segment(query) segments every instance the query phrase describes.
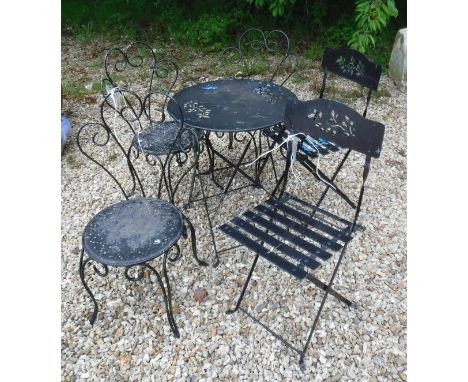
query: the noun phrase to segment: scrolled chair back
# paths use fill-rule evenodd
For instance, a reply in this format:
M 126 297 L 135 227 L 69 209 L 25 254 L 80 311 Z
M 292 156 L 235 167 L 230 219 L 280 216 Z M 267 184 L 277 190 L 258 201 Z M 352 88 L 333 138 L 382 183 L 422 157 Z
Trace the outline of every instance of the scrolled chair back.
M 264 77 L 262 79 L 268 82 L 273 82 L 283 85 L 290 77 L 295 69 L 295 60 L 290 54 L 290 40 L 286 33 L 280 30 L 274 30 L 265 32 L 257 28 L 250 28 L 243 32 L 235 46 L 228 47 L 221 53 L 220 64 L 227 77 L 241 78 Z
M 177 81 L 179 73 L 179 69 L 177 64 L 173 60 L 158 52 L 148 44 L 140 41 L 134 41 L 124 48 L 115 47 L 107 50 L 104 60 L 104 65 L 105 77 L 102 81 L 102 91 L 104 98 L 112 89 L 119 88 L 130 89 L 141 94 L 153 91 L 161 91 L 167 93 L 171 93 Z
M 168 179 L 169 166 L 173 166 L 175 161 L 182 162 L 181 157 L 188 156 L 187 148 L 180 146 L 179 139 L 186 139 L 196 140 L 198 136 L 184 126 L 182 109 L 172 97 L 166 93 L 155 91 L 148 93 L 143 100 L 134 92 L 124 89 L 117 89 L 121 101 L 115 101 L 116 95 L 108 94 L 100 104 L 101 121 L 88 123 L 81 126 L 77 135 L 77 142 L 79 150 L 89 159 L 103 170 L 115 183 L 126 199 L 137 195 L 162 197 L 164 193 L 172 203 L 179 186 L 187 171 L 178 178 L 175 184 L 173 179 Z M 138 146 L 138 134 L 156 118 L 155 114 L 160 113 L 159 118 L 164 119 L 168 118 L 166 107 L 169 101 L 175 102 L 174 122 L 177 133 L 171 144 L 170 154 L 162 157 L 145 151 L 144 147 Z M 198 141 L 194 142 L 192 147 L 197 145 Z

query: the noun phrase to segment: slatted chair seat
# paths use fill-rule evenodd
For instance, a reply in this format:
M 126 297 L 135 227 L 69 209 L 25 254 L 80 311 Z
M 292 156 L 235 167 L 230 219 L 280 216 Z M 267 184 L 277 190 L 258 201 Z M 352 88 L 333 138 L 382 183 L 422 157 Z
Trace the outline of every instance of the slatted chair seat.
M 270 199 L 236 217 L 219 228 L 223 232 L 235 240 L 276 265 L 280 268 L 299 279 L 305 278 L 308 274 L 306 269 L 313 271 L 320 267 L 321 263 L 330 259 L 335 251 L 339 251 L 350 238 L 347 233 L 352 223 L 289 194 L 285 194 L 281 200 Z

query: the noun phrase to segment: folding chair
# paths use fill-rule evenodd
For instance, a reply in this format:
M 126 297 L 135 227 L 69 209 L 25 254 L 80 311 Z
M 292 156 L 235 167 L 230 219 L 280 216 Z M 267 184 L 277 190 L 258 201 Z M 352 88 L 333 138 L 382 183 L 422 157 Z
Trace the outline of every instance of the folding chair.
M 378 89 L 382 68 L 380 65 L 374 63 L 361 53 L 349 48 L 344 47 L 337 49 L 325 48 L 322 62 L 323 76 L 319 97 L 323 99 L 327 86 L 330 72 L 364 87 L 367 91 L 365 107 L 362 115 L 366 117 L 368 108 L 371 100 L 372 93 Z M 331 152 L 338 152 L 340 148 L 324 139 L 312 139 L 315 137 L 311 137 L 303 144 L 299 145 L 296 160 L 319 180 L 324 180 L 331 185 L 332 189 L 346 201 L 351 207 L 355 208 L 355 205 L 348 197 L 334 182 L 338 173 L 350 154 L 350 150 L 347 150 L 331 178 L 318 169 L 312 161 L 320 155 L 325 155 Z M 288 134 L 284 125 L 265 130 L 264 134 L 271 138 L 273 142 L 270 149 L 287 138 Z M 274 160 L 270 154 L 262 163 L 261 172 L 266 164 L 267 159 Z M 286 152 L 281 150 L 283 154 Z
M 304 368 L 304 359 L 313 334 L 329 294 L 351 307 L 352 302 L 333 289 L 333 284 L 346 250 L 355 233 L 365 188 L 365 182 L 369 173 L 371 158 L 379 158 L 384 134 L 384 125 L 364 118 L 351 108 L 336 101 L 320 99 L 305 102 L 296 100 L 288 102 L 285 114 L 285 125 L 290 134 L 295 134 L 301 143 L 309 136 L 324 139 L 343 148 L 356 151 L 365 155 L 362 183 L 353 219 L 346 219 L 320 207 L 330 187 L 325 189 L 317 203 L 312 204 L 285 192 L 288 171 L 291 166 L 295 144 L 289 141 L 286 168 L 279 181 L 280 187 L 277 187 L 278 198 L 271 198 L 221 226 L 219 229 L 238 243 L 253 251 L 255 255 L 252 265 L 236 305 L 229 313 L 234 313 L 240 308 L 290 348 L 300 354 L 299 364 Z M 302 350 L 295 347 L 245 310 L 240 307 L 259 257 L 263 258 L 300 280 L 306 279 L 325 292 Z M 335 253 L 338 259 L 327 284 L 312 274 L 324 262 L 331 260 Z

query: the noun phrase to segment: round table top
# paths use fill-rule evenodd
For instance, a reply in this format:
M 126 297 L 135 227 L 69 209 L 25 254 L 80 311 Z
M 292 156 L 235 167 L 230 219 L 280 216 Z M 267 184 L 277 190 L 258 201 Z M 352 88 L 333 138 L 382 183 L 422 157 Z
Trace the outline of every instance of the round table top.
M 286 88 L 270 82 L 248 79 L 230 79 L 211 81 L 185 88 L 173 96 L 183 110 L 184 124 L 200 129 L 219 132 L 230 132 L 251 131 L 266 128 L 283 122 L 286 102 L 290 98 L 297 99 L 296 95 Z M 175 102 L 169 101 L 168 110 L 172 116 L 177 115 Z

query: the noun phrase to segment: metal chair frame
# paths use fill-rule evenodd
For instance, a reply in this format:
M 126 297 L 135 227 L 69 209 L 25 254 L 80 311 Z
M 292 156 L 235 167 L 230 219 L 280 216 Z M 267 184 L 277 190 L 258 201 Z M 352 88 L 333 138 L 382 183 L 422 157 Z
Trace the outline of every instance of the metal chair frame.
M 373 91 L 377 91 L 381 75 L 382 69 L 381 65 L 374 63 L 361 53 L 355 50 L 345 47 L 337 49 L 325 48 L 322 62 L 323 76 L 322 83 L 319 95 L 319 99 L 323 98 L 326 88 L 329 72 L 351 81 L 368 89 L 365 108 L 362 115 L 366 117 L 371 98 Z M 297 159 L 301 164 L 305 168 L 320 182 L 323 178 L 327 183 L 332 185 L 332 189 L 349 204 L 352 208 L 356 208 L 355 203 L 336 185 L 335 180 L 337 175 L 350 154 L 351 150 L 347 150 L 332 176 L 330 178 L 315 166 L 311 159 L 317 158 L 318 155 L 325 155 L 331 152 L 338 152 L 340 148 L 325 141 L 320 141 L 314 140 L 319 152 L 318 154 L 316 149 L 312 152 L 305 150 L 303 145 L 300 146 L 297 155 Z M 263 132 L 268 138 L 272 138 L 273 142 L 267 146 L 271 149 L 277 144 L 280 144 L 282 140 L 287 138 L 288 134 L 284 125 L 276 128 L 276 135 L 270 130 Z M 269 159 L 273 162 L 273 156 L 269 155 L 264 159 L 259 172 L 261 172 Z M 285 151 L 281 150 L 282 153 L 285 157 Z M 261 141 L 259 144 L 261 148 Z
M 258 28 L 249 28 L 241 34 L 236 45 L 224 49 L 221 54 L 220 59 L 220 65 L 227 74 L 228 68 L 233 66 L 239 69 L 235 75 L 230 77 L 239 78 L 249 78 L 253 75 L 250 63 L 250 54 L 264 52 L 275 55 L 279 55 L 279 63 L 273 65 L 273 73 L 265 80 L 268 82 L 273 82 L 283 86 L 295 72 L 297 64 L 295 60 L 295 56 L 290 55 L 290 40 L 288 36 L 284 31 L 277 29 L 269 31 L 263 31 Z M 288 72 L 285 78 L 277 82 L 280 69 L 284 68 L 287 60 L 292 60 L 292 70 Z M 234 133 L 229 133 L 229 147 L 231 150 L 234 140 Z
M 135 41 L 123 48 L 115 47 L 107 50 L 104 59 L 104 69 L 106 77 L 100 82 L 104 98 L 107 94 L 107 87 L 117 88 L 121 87 L 131 90 L 128 86 L 122 85 L 119 78 L 128 70 L 148 70 L 149 74 L 147 89 L 144 92 L 161 91 L 170 95 L 178 79 L 179 71 L 178 65 L 172 60 L 166 57 L 160 57 L 158 53 L 147 43 L 139 41 Z M 170 80 L 167 88 L 156 87 L 156 80 L 162 81 L 166 79 Z
M 104 115 L 105 106 L 112 107 L 133 131 L 132 123 L 142 124 L 142 118 L 151 119 L 151 112 L 148 108 L 149 100 L 153 94 L 162 94 L 166 100 L 173 98 L 167 94 L 159 92 L 151 92 L 142 100 L 136 93 L 119 88 L 119 92 L 132 102 L 118 108 L 109 102 L 109 94 L 101 104 L 101 123 L 85 123 L 79 130 L 77 136 L 78 149 L 89 159 L 103 169 L 106 174 L 110 176 L 120 190 L 127 201 L 138 195 L 147 198 L 141 179 L 134 165 L 138 155 L 131 156 L 132 151 L 138 154 L 142 151 L 136 149 L 132 141 L 129 148 L 124 147 L 115 134 L 113 129 Z M 85 259 L 84 241 L 80 256 L 79 269 L 80 278 L 94 305 L 94 310 L 90 319 L 91 325 L 95 323 L 98 311 L 98 305 L 94 296 L 85 279 L 85 269 L 88 264 L 92 264 L 95 274 L 101 277 L 107 276 L 109 272 L 109 266 L 125 267 L 125 278 L 130 281 L 140 281 L 144 276 L 144 270 L 148 270 L 156 275 L 160 287 L 163 294 L 167 317 L 172 331 L 176 337 L 180 336 L 172 311 L 172 296 L 167 269 L 167 261 L 174 263 L 182 256 L 178 243 L 180 236 L 175 243 L 164 252 L 151 259 L 163 257 L 162 277 L 155 268 L 146 261 L 140 263 L 128 265 L 114 265 L 100 263 L 89 257 Z M 164 184 L 169 202 L 174 205 L 176 193 L 181 182 L 190 171 L 195 169 L 198 164 L 198 138 L 192 130 L 184 128 L 182 111 L 179 106 L 180 118 L 178 122 L 180 126 L 178 133 L 164 162 L 159 157 L 158 160 L 161 164 L 161 174 L 156 194 L 157 199 L 161 199 Z M 115 144 L 119 152 L 127 162 L 131 186 L 127 190 L 122 182 L 118 180 L 118 175 L 112 173 L 87 147 L 87 142 L 98 148 L 104 148 L 109 144 Z M 177 155 L 184 151 L 177 147 L 183 134 L 189 135 L 194 142 L 196 155 L 194 164 L 189 167 L 175 184 L 171 181 L 170 168 L 173 160 L 179 161 Z M 189 219 L 179 210 L 182 217 L 183 227 L 181 236 L 187 238 L 189 230 L 193 256 L 198 264 L 204 266 L 209 265 L 203 260 L 199 259 L 197 254 L 195 229 Z M 156 161 L 151 154 L 145 154 L 146 163 L 154 165 Z M 132 275 L 133 269 L 137 269 L 137 275 Z M 91 138 L 85 139 L 85 134 L 90 134 Z
M 350 307 L 357 306 L 332 287 L 345 253 L 356 229 L 361 228 L 358 221 L 372 156 L 377 159 L 380 155 L 385 127 L 380 123 L 366 119 L 347 106 L 335 101 L 320 99 L 311 101 L 290 101 L 287 105 L 285 115 L 285 126 L 291 134 L 300 134 L 301 142 L 308 136 L 321 137 L 343 148 L 352 149 L 365 155 L 360 192 L 352 220 L 348 220 L 324 210 L 320 207 L 329 189 L 327 185 L 316 204 L 311 204 L 289 194 L 285 193 L 289 169 L 292 163 L 293 144 L 289 143 L 286 168 L 279 181 L 276 190 L 278 197 L 272 198 L 218 228 L 237 242 L 255 252 L 255 256 L 235 307 L 226 313 L 231 314 L 240 309 L 244 312 L 300 356 L 299 365 L 304 369 L 304 358 L 328 296 L 333 296 Z M 307 279 L 324 292 L 319 308 L 310 328 L 304 347 L 299 349 L 292 345 L 285 339 L 240 306 L 260 256 L 299 279 Z M 339 255 L 328 282 L 320 280 L 304 268 L 314 270 L 320 266 L 320 262 L 329 260 L 332 256 L 328 251 L 336 251 Z M 239 247 L 236 245 L 224 251 Z

